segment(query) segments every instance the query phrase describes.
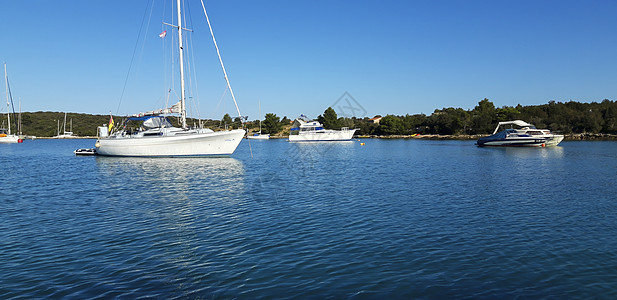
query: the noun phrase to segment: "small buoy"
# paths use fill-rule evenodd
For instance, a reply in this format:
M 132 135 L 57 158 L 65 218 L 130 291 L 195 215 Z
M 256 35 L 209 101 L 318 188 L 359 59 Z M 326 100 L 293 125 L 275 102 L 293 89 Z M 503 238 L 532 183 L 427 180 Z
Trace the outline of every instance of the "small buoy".
M 364 143 L 359 144 L 362 146 L 363 146 L 366 144 Z
M 23 139 L 18 139 L 18 143 L 23 143 Z
M 545 142 L 544 144 L 543 142 L 542 147 L 546 147 Z

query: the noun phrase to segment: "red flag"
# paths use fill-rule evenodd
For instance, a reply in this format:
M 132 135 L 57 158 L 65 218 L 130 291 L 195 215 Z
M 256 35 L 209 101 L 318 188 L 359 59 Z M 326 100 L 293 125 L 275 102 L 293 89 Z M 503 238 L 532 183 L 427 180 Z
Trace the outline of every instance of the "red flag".
M 164 38 L 166 35 L 166 30 L 161 33 L 159 35 L 160 38 Z

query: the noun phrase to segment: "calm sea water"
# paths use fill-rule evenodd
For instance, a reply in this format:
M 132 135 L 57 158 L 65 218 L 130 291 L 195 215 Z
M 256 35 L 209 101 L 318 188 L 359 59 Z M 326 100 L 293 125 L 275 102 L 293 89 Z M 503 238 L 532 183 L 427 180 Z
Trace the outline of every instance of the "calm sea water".
M 473 141 L 369 140 L 327 144 L 293 144 L 280 140 L 242 142 L 231 158 L 132 158 L 74 157 L 73 149 L 93 146 L 95 140 L 37 140 L 18 145 L 0 145 L 2 184 L 0 196 L 0 298 L 251 298 L 503 298 L 617 298 L 617 142 L 563 142 L 560 147 L 527 149 L 474 147 Z

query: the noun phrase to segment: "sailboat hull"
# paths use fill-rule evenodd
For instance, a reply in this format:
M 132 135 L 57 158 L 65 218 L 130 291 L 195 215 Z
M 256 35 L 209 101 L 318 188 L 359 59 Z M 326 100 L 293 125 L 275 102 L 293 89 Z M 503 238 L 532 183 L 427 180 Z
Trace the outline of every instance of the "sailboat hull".
M 266 135 L 261 134 L 257 135 L 247 136 L 247 139 L 266 140 L 270 139 L 270 135 L 268 134 Z
M 185 134 L 178 134 L 169 136 L 133 137 L 120 137 L 114 136 L 107 138 L 101 138 L 95 143 L 97 155 L 110 156 L 154 157 L 195 156 L 227 156 L 233 153 L 241 141 L 245 133 L 245 130 L 237 129 L 239 130 L 208 132 L 204 132 Z
M 21 142 L 19 137 L 15 135 L 3 135 L 5 136 L 0 136 L 0 143 L 19 143 Z
M 315 131 L 302 132 L 296 135 L 289 135 L 289 142 L 306 142 L 329 141 L 347 141 L 351 140 L 356 130 L 357 129 L 345 130 L 325 130 L 321 130 Z

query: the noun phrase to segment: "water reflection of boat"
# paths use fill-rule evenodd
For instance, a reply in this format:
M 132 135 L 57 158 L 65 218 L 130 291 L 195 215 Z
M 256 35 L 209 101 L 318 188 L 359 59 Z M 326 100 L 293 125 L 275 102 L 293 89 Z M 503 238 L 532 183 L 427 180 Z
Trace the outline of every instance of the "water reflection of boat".
M 563 140 L 564 136 L 551 133 L 551 131 L 547 129 L 538 129 L 533 125 L 520 120 L 514 120 L 516 121 L 499 122 L 495 130 L 492 135 L 478 139 L 476 144 L 479 146 L 496 146 L 519 147 L 539 147 L 556 146 Z M 510 128 L 500 131 L 498 130 L 503 126 L 507 126 L 509 125 L 516 128 Z
M 152 180 L 157 178 L 164 179 L 175 179 L 191 177 L 198 178 L 202 181 L 207 181 L 214 178 L 219 179 L 223 177 L 236 178 L 244 174 L 244 167 L 241 161 L 230 157 L 210 158 L 194 158 L 182 157 L 172 160 L 168 160 L 160 158 L 136 157 L 129 157 L 113 158 L 102 156 L 97 156 L 96 161 L 101 170 L 110 174 L 129 173 L 141 180 Z
M 96 164 L 99 172 L 102 176 L 102 182 L 111 190 L 133 188 L 137 191 L 156 197 L 170 197 L 169 193 L 174 194 L 178 197 L 188 198 L 195 198 L 195 195 L 210 194 L 238 194 L 244 189 L 244 177 L 245 171 L 243 163 L 236 159 L 228 157 L 214 158 L 198 158 L 182 157 L 171 160 L 160 158 L 134 157 L 118 157 L 96 156 Z M 160 196 L 160 192 L 169 196 Z M 209 189 L 206 193 L 203 189 Z

